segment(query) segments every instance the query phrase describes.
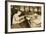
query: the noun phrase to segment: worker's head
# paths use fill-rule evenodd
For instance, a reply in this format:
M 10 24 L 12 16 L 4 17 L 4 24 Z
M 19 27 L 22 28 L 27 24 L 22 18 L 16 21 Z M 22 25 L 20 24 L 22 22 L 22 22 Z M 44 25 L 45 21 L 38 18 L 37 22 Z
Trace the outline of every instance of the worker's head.
M 29 10 L 29 6 L 25 6 L 25 12 L 28 12 Z
M 24 12 L 24 6 L 20 6 L 20 11 Z

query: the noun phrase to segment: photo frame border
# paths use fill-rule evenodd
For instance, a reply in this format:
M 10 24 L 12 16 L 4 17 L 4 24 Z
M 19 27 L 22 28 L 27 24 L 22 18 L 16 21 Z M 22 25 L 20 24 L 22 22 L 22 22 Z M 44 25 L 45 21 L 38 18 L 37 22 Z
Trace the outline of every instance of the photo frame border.
M 33 2 L 21 1 L 5 1 L 5 33 L 19 33 L 30 32 L 38 32 L 45 31 L 45 3 L 43 2 Z M 44 29 L 42 30 L 30 31 L 26 31 L 14 32 L 8 32 L 8 28 L 7 25 L 8 21 L 7 18 L 8 20 L 7 11 L 8 6 L 7 8 L 8 5 L 6 4 L 9 2 L 16 2 L 20 3 L 18 2 L 23 3 L 30 3 L 39 4 L 43 4 L 44 6 Z

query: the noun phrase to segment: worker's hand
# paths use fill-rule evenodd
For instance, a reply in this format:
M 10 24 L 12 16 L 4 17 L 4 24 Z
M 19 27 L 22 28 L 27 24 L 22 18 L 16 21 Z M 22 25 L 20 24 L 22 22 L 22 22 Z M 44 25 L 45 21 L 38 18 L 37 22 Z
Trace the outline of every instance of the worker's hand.
M 22 17 L 16 17 L 15 19 L 16 23 L 20 23 L 24 21 L 24 19 L 25 21 L 24 16 L 20 16 Z
M 20 23 L 21 23 L 25 20 L 24 17 L 24 16 L 19 17 L 20 11 L 18 15 L 18 13 L 13 16 L 13 24 Z

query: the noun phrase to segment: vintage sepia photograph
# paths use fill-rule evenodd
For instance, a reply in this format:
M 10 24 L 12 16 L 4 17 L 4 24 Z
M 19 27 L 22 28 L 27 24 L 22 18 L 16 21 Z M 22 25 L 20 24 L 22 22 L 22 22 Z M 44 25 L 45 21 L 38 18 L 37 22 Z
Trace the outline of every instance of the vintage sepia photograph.
M 39 6 L 23 6 L 19 5 L 21 6 L 15 5 L 11 5 L 11 27 L 14 28 L 34 28 L 41 27 L 41 7 Z
M 31 2 L 33 3 L 29 2 L 31 3 L 27 2 L 8 2 L 7 5 L 8 8 L 7 9 L 8 13 L 7 11 L 8 15 L 7 13 L 8 17 L 8 24 L 7 22 L 8 26 L 7 24 L 8 30 L 8 32 L 20 32 L 23 31 L 21 32 L 26 31 L 43 31 L 44 29 L 44 3 L 37 3 L 33 2 L 35 3 Z

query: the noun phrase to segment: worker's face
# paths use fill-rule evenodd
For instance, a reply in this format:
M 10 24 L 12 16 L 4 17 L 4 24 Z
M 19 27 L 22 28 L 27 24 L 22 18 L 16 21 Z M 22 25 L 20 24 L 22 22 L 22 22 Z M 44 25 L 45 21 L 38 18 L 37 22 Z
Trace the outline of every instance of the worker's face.
M 28 12 L 29 11 L 29 7 L 25 7 L 25 12 Z
M 21 9 L 19 10 L 24 12 L 24 6 L 21 6 L 20 8 Z
M 30 7 L 30 12 L 33 12 L 33 7 Z

